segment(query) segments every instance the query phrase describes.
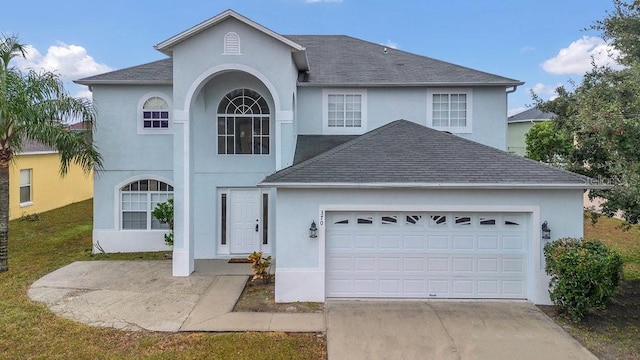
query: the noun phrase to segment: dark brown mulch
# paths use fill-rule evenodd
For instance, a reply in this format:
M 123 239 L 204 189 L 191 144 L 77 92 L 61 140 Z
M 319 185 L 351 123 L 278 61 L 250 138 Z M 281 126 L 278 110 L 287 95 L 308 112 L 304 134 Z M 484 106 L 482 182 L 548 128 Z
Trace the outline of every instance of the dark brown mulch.
M 640 359 L 640 280 L 622 281 L 619 289 L 607 309 L 586 316 L 580 324 L 572 324 L 553 306 L 539 306 L 540 309 L 553 319 L 578 340 L 601 359 Z

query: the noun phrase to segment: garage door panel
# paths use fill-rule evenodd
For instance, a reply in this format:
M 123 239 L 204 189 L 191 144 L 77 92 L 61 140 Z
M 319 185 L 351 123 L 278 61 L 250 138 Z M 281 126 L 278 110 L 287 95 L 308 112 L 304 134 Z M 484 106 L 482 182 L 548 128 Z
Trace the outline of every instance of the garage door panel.
M 379 238 L 380 250 L 399 250 L 402 248 L 401 245 L 401 239 L 402 239 L 400 235 L 380 235 Z
M 388 257 L 380 256 L 378 262 L 379 266 L 378 268 L 381 273 L 394 272 L 402 272 L 401 263 L 401 259 L 398 257 Z
M 525 270 L 525 259 L 521 258 L 506 258 L 502 260 L 502 272 L 509 273 L 524 274 Z
M 478 245 L 478 249 L 481 250 L 491 250 L 498 251 L 500 248 L 500 241 L 498 237 L 499 236 L 483 235 L 479 235 L 477 238 Z
M 425 262 L 426 262 L 424 257 L 403 257 L 403 271 L 409 274 L 413 273 L 424 274 L 426 267 Z
M 525 249 L 525 237 L 522 235 L 517 235 L 515 236 L 503 236 L 502 241 L 504 250 L 520 250 L 520 251 Z
M 450 288 L 450 280 L 444 279 L 428 279 L 427 282 L 427 296 L 446 296 L 451 293 Z
M 526 284 L 528 233 L 528 214 L 493 214 L 412 212 L 408 213 L 346 213 L 330 214 L 327 218 L 342 222 L 336 225 L 329 220 L 326 234 L 327 260 L 327 297 L 435 298 L 526 298 Z
M 359 256 L 354 258 L 354 271 L 357 272 L 374 272 L 377 268 L 376 259 L 375 257 Z
M 359 235 L 355 236 L 354 243 L 354 247 L 356 251 L 361 250 L 377 250 L 377 236 L 374 234 L 368 234 L 366 235 Z
M 447 257 L 430 257 L 428 260 L 428 271 L 431 273 L 439 273 L 437 272 L 448 273 L 449 271 L 449 265 L 450 259 Z
M 353 282 L 353 289 L 354 293 L 358 296 L 367 297 L 376 296 L 377 292 L 377 279 L 373 278 L 356 278 Z
M 470 250 L 474 249 L 474 236 L 472 235 L 463 235 L 459 236 L 452 236 L 452 249 L 455 250 Z
M 425 248 L 424 239 L 424 235 L 407 235 L 403 236 L 403 249 L 409 251 L 423 251 Z
M 468 298 L 473 297 L 474 293 L 475 286 L 473 280 L 452 280 L 452 296 L 457 297 Z
M 451 262 L 452 266 L 452 270 L 453 274 L 462 273 L 473 273 L 474 271 L 474 258 L 465 258 L 467 257 L 458 258 L 454 257 Z
M 430 250 L 448 250 L 450 247 L 449 243 L 450 241 L 450 236 L 446 235 L 427 235 L 428 243 L 427 249 Z
M 426 283 L 424 279 L 402 279 L 402 292 L 405 296 L 422 297 L 425 292 L 426 288 Z
M 327 243 L 327 248 L 333 251 L 338 251 L 342 249 L 348 249 L 352 248 L 352 244 L 351 246 L 353 236 L 349 234 L 332 234 L 329 241 Z
M 335 256 L 335 255 L 328 258 L 327 263 L 327 268 L 334 272 L 351 272 L 354 270 L 353 265 L 353 257 L 349 256 Z
M 524 283 L 523 281 L 515 280 L 506 280 L 502 281 L 502 292 L 504 295 L 508 295 L 512 296 L 517 297 L 524 295 L 525 290 Z
M 499 292 L 499 280 L 477 280 L 477 295 L 485 297 L 499 297 L 500 293 Z

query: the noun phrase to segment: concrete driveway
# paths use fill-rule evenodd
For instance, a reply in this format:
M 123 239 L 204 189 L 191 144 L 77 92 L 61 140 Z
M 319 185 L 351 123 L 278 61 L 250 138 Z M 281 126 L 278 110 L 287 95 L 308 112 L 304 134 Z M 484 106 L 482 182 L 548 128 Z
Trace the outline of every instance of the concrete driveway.
M 531 359 L 598 359 L 533 305 L 526 302 L 474 302 L 426 301 L 422 302 L 400 301 L 329 301 L 326 310 L 328 354 L 330 360 L 351 359 L 436 359 L 440 360 L 455 359 L 516 359 L 520 360 Z

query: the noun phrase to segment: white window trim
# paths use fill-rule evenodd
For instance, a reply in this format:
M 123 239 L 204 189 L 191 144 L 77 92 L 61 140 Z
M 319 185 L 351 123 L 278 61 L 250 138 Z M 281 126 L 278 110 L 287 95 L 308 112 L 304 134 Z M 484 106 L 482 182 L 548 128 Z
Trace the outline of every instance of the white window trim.
M 28 171 L 29 173 L 29 201 L 19 203 L 19 207 L 25 207 L 33 205 L 33 171 L 32 167 L 27 169 L 20 169 L 20 173 L 23 171 Z M 21 190 L 23 186 L 23 185 L 20 180 L 19 189 L 20 190 Z M 20 191 L 18 195 L 20 199 Z
M 158 232 L 165 233 L 169 230 L 163 229 L 152 229 L 148 230 L 138 229 L 122 229 L 122 195 L 121 188 L 132 182 L 149 179 L 163 182 L 174 187 L 173 195 L 174 193 L 174 199 L 176 191 L 174 183 L 171 179 L 153 174 L 142 174 L 128 178 L 116 184 L 113 190 L 113 197 L 114 205 L 113 209 L 114 223 L 114 230 L 126 232 L 139 232 L 143 231 L 150 232 Z
M 434 129 L 454 133 L 472 133 L 473 103 L 473 88 L 431 88 L 427 90 L 427 126 Z M 467 115 L 466 120 L 466 126 L 462 127 L 455 127 L 447 126 L 449 127 L 433 126 L 433 94 L 466 94 L 467 99 L 466 106 Z
M 367 89 L 323 89 L 322 98 L 322 114 L 323 120 L 322 129 L 322 133 L 328 135 L 360 135 L 368 131 L 367 118 Z M 361 95 L 361 127 L 328 127 L 328 101 L 329 95 Z
M 223 55 L 242 55 L 241 48 L 241 42 L 239 34 L 236 32 L 230 31 L 232 32 L 228 32 L 224 35 L 223 48 Z M 231 36 L 235 36 L 237 39 L 237 51 L 232 52 L 228 52 L 229 47 L 228 44 L 228 37 Z
M 173 133 L 172 127 L 173 117 L 173 106 L 170 98 L 166 94 L 159 92 L 150 92 L 143 95 L 138 102 L 136 119 L 137 127 L 137 134 L 141 135 L 156 134 L 169 135 Z M 145 102 L 152 97 L 158 97 L 164 100 L 167 104 L 169 108 L 168 110 L 169 114 L 169 123 L 168 128 L 164 129 L 148 129 L 144 128 L 143 123 L 143 107 Z

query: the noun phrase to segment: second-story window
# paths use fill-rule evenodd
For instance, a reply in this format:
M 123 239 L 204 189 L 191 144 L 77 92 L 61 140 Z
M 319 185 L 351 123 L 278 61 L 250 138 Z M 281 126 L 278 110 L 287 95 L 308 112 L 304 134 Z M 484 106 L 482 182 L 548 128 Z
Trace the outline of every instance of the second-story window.
M 169 129 L 169 107 L 166 101 L 159 97 L 151 97 L 145 101 L 142 108 L 142 124 L 143 129 Z
M 270 144 L 270 114 L 267 102 L 259 93 L 249 89 L 237 89 L 228 93 L 221 101 L 218 108 L 217 123 L 218 154 L 269 154 Z
M 454 133 L 471 133 L 472 95 L 471 90 L 467 89 L 430 89 L 428 92 L 428 118 L 427 125 L 435 129 L 447 131 Z

